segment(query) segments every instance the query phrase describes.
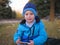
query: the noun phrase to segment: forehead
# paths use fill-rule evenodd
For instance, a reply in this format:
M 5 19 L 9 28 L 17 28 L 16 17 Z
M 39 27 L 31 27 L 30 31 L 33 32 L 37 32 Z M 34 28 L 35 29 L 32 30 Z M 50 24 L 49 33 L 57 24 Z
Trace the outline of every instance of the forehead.
M 34 13 L 32 11 L 28 10 L 24 13 Z

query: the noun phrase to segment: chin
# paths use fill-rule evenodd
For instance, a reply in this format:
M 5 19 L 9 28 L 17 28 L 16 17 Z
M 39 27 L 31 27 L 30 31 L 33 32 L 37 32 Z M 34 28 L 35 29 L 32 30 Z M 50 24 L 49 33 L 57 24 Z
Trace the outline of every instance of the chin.
M 28 21 L 28 23 L 32 23 L 32 21 Z
M 32 23 L 34 21 L 32 20 L 27 20 L 28 23 Z

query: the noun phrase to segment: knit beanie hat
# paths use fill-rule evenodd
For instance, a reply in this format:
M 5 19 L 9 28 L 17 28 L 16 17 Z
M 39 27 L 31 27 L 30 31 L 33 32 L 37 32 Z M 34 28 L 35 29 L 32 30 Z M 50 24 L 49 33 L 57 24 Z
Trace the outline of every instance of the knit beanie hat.
M 29 2 L 24 6 L 23 11 L 23 15 L 22 13 L 23 17 L 25 13 L 27 11 L 32 11 L 34 15 L 34 16 L 38 16 L 37 15 L 36 7 L 33 3 Z

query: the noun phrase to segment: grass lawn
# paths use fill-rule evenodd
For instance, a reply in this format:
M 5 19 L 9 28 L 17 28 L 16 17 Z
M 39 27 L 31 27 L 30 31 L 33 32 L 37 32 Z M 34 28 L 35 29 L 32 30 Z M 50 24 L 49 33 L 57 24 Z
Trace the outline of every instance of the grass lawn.
M 13 23 L 15 24 L 0 24 L 0 45 L 14 45 L 13 40 L 13 35 L 16 30 L 16 29 L 18 25 L 18 23 Z M 60 40 L 60 20 L 57 20 L 53 22 L 48 21 L 44 20 L 43 21 L 45 24 L 46 30 L 48 34 L 49 37 L 55 38 L 59 38 Z

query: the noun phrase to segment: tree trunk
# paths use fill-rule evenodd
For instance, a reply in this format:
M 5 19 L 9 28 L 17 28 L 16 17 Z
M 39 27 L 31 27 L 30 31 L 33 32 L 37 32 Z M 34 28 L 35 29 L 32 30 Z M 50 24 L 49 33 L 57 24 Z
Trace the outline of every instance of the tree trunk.
M 55 0 L 50 0 L 50 21 L 54 21 L 55 9 Z

